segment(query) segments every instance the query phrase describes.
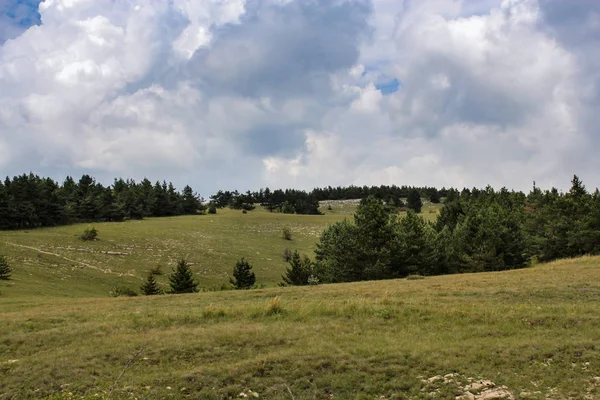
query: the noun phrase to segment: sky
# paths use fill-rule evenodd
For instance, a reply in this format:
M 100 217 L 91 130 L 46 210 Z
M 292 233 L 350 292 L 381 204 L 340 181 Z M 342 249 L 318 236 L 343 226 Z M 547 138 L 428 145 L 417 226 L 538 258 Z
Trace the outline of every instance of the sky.
M 179 189 L 188 184 L 205 196 L 219 189 L 304 188 L 332 185 L 399 185 L 508 188 L 529 191 L 534 180 L 539 187 L 568 189 L 573 174 L 579 175 L 590 190 L 600 185 L 600 1 L 590 0 L 47 0 L 0 0 L 0 176 L 32 172 L 59 180 L 88 173 L 107 185 L 116 177 L 172 181 Z

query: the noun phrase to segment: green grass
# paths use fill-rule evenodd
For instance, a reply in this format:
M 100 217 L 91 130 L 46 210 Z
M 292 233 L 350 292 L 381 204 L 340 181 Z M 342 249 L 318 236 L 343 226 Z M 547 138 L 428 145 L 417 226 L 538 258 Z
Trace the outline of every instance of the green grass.
M 340 399 L 371 399 L 434 398 L 453 399 L 461 390 L 456 382 L 427 382 L 427 378 L 452 373 L 464 384 L 468 378 L 492 380 L 496 385 L 505 385 L 517 398 L 600 398 L 600 383 L 593 379 L 600 375 L 600 257 L 557 262 L 514 271 L 333 285 L 130 298 L 71 299 L 51 298 L 21 303 L 0 296 L 0 398 L 40 398 L 63 390 L 96 398 L 105 396 L 133 354 L 142 349 L 118 382 L 112 398 L 183 398 L 216 399 L 237 398 L 240 392 L 250 389 L 269 399 L 326 399 L 331 394 Z
M 161 264 L 166 274 L 179 256 L 188 258 L 205 288 L 225 282 L 236 260 L 244 255 L 254 264 L 259 281 L 274 287 L 285 267 L 279 256 L 286 246 L 309 254 L 322 228 L 348 216 L 342 208 L 321 216 L 301 216 L 224 210 L 215 216 L 176 217 L 114 224 L 95 224 L 101 240 L 90 243 L 76 240 L 87 224 L 40 230 L 0 233 L 0 254 L 6 254 L 14 269 L 13 280 L 0 282 L 0 399 L 55 398 L 105 398 L 114 386 L 111 399 L 158 399 L 169 398 L 220 399 L 238 398 L 242 391 L 254 399 L 253 392 L 265 399 L 453 399 L 464 392 L 469 380 L 487 379 L 511 392 L 515 399 L 600 399 L 600 256 L 566 260 L 514 271 L 292 288 L 269 287 L 261 290 L 205 292 L 198 294 L 127 298 L 107 298 L 108 291 L 117 284 L 137 288 L 149 269 Z M 294 240 L 281 239 L 282 226 L 290 226 Z
M 157 277 L 158 283 L 167 288 L 167 275 L 180 258 L 185 258 L 191 265 L 203 289 L 213 289 L 227 283 L 237 260 L 245 256 L 253 266 L 259 286 L 272 287 L 277 285 L 285 268 L 281 253 L 287 248 L 312 256 L 321 232 L 330 224 L 347 218 L 351 219 L 357 204 L 334 201 L 332 212 L 323 207 L 324 215 L 314 216 L 269 213 L 259 208 L 246 214 L 236 210 L 224 209 L 215 215 L 184 216 L 112 223 L 79 224 L 67 226 L 26 231 L 0 231 L 0 254 L 7 256 L 15 270 L 13 282 L 19 290 L 5 290 L 13 297 L 45 296 L 90 297 L 106 296 L 114 286 L 124 286 L 137 290 L 150 269 L 160 266 L 164 274 Z M 80 241 L 79 237 L 83 231 L 93 225 L 99 232 L 98 241 Z M 422 214 L 427 220 L 436 218 L 439 205 L 425 204 Z M 282 233 L 283 227 L 290 227 L 293 240 L 283 240 Z
M 0 231 L 0 254 L 5 254 L 15 269 L 13 284 L 18 284 L 19 290 L 10 291 L 11 296 L 28 297 L 32 295 L 83 297 L 106 296 L 115 284 L 138 288 L 150 269 L 159 266 L 165 274 L 157 279 L 165 288 L 167 284 L 166 275 L 181 257 L 190 262 L 203 288 L 217 287 L 228 281 L 236 261 L 242 257 L 247 258 L 253 266 L 258 282 L 263 285 L 276 286 L 285 267 L 281 257 L 285 248 L 296 249 L 311 256 L 320 233 L 329 224 L 352 216 L 329 214 L 318 216 L 288 215 L 268 212 L 258 209 L 243 215 L 241 211 L 225 209 L 214 215 L 157 218 L 119 223 L 96 223 L 92 225 L 99 231 L 98 241 L 84 242 L 77 238 L 89 225 L 83 224 L 26 231 Z M 292 230 L 292 241 L 282 239 L 282 230 L 286 226 Z M 63 291 L 66 286 L 72 288 L 67 292 Z

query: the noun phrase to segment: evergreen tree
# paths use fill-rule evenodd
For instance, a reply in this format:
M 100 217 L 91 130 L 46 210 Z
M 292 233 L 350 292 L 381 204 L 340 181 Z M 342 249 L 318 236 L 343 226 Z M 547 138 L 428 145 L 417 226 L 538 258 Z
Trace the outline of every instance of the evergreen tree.
M 316 251 L 315 273 L 321 282 L 347 282 L 372 279 L 380 279 L 388 277 L 391 267 L 393 248 L 395 242 L 397 221 L 389 212 L 383 202 L 372 195 L 362 200 L 354 216 L 355 224 L 351 224 L 346 220 L 329 226 L 322 234 L 318 243 Z
M 147 296 L 152 295 L 158 295 L 163 293 L 162 289 L 159 287 L 154 277 L 154 273 L 150 273 L 147 278 L 146 282 L 143 283 L 140 287 L 141 293 Z
M 396 276 L 401 277 L 409 274 L 428 275 L 436 274 L 435 267 L 433 260 L 435 231 L 432 226 L 425 221 L 422 217 L 410 210 L 405 217 L 400 220 L 398 226 L 396 243 L 393 247 L 394 257 L 393 269 Z
M 363 280 L 365 279 L 364 266 L 357 258 L 359 243 L 358 235 L 356 226 L 345 220 L 328 226 L 322 233 L 317 244 L 315 255 L 316 259 L 314 269 L 316 275 L 321 282 L 328 283 L 349 282 Z
M 243 258 L 237 262 L 233 270 L 233 278 L 230 278 L 230 283 L 237 289 L 249 289 L 254 285 L 256 280 L 254 272 L 252 272 L 252 266 L 248 262 L 248 261 Z
M 0 255 L 0 280 L 9 280 L 12 272 L 12 270 L 4 256 Z
M 177 266 L 169 276 L 169 281 L 171 289 L 170 293 L 175 294 L 189 293 L 193 293 L 198 292 L 197 285 L 198 287 L 198 282 L 194 279 L 192 271 L 187 262 L 183 258 L 178 262 Z
M 417 189 L 413 189 L 408 193 L 407 200 L 407 207 L 412 210 L 416 213 L 420 213 L 422 208 L 422 203 L 420 195 Z
M 298 251 L 294 251 L 289 262 L 289 266 L 286 270 L 285 275 L 282 275 L 283 282 L 288 285 L 294 285 L 299 286 L 304 285 L 308 285 L 309 278 L 312 274 L 312 263 L 310 259 L 306 256 L 301 257 Z
M 184 214 L 196 214 L 200 208 L 201 204 L 199 198 L 196 193 L 193 192 L 192 188 L 188 185 L 186 185 L 183 190 L 182 195 L 182 200 L 181 202 L 182 206 L 182 210 Z

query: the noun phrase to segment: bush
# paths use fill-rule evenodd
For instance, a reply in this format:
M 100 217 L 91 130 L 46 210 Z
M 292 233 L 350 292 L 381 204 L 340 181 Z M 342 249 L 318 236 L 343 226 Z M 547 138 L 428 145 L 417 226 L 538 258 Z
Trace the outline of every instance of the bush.
M 230 283 L 237 289 L 248 289 L 255 285 L 256 278 L 254 272 L 251 271 L 252 267 L 248 262 L 248 261 L 243 258 L 237 262 L 233 270 L 233 278 L 230 278 Z
M 286 240 L 292 240 L 292 233 L 290 228 L 286 226 L 282 230 L 282 237 Z
M 85 241 L 91 241 L 96 240 L 98 235 L 98 231 L 93 227 L 91 228 L 85 229 L 83 233 L 79 236 L 80 240 Z
M 255 209 L 255 206 L 251 203 L 243 203 L 242 206 L 241 206 L 244 211 L 251 211 Z
M 247 214 L 247 210 L 245 209 L 243 209 L 242 212 L 243 214 Z
M 287 214 L 292 214 L 296 213 L 296 211 L 295 207 L 286 201 L 282 206 L 281 208 L 281 212 Z
M 328 211 L 332 211 L 333 210 L 331 204 L 329 204 L 327 208 Z
M 169 278 L 171 289 L 170 293 L 175 294 L 190 293 L 194 293 L 198 292 L 197 285 L 198 287 L 198 282 L 194 279 L 192 271 L 187 262 L 182 258 L 178 263 L 177 267 L 169 276 Z
M 122 286 L 116 286 L 109 292 L 109 296 L 112 297 L 134 297 L 138 296 L 138 293 L 134 290 L 130 288 Z
M 162 268 L 162 266 L 161 265 L 157 265 L 157 266 L 150 269 L 149 273 L 152 275 L 156 275 L 158 276 L 163 275 Z
M 287 263 L 288 262 L 292 259 L 292 253 L 290 249 L 288 248 L 287 248 L 283 251 L 282 256 L 283 261 Z
M 208 214 L 217 214 L 217 209 L 215 205 L 211 203 L 208 208 Z
M 12 270 L 7 261 L 5 257 L 0 255 L 0 280 L 9 280 L 12 272 Z

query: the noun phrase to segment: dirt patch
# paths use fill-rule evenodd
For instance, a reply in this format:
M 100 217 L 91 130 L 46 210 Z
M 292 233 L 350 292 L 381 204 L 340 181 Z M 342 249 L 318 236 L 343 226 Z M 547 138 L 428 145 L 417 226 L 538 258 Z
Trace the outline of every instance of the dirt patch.
M 477 379 L 470 377 L 465 377 L 459 374 L 448 374 L 443 376 L 439 375 L 427 378 L 423 378 L 422 382 L 426 384 L 422 391 L 428 393 L 430 397 L 435 397 L 440 393 L 444 391 L 451 390 L 455 393 L 456 400 L 514 400 L 514 395 L 509 391 L 507 387 L 498 385 L 490 380 L 482 379 Z

